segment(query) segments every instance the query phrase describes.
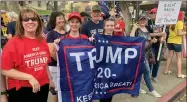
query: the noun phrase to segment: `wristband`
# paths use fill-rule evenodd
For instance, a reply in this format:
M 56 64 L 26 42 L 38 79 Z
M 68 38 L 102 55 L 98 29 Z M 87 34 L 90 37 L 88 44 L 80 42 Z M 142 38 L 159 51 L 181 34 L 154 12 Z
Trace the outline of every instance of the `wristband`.
M 2 93 L 1 91 L 1 95 L 7 95 L 7 91 L 3 91 Z

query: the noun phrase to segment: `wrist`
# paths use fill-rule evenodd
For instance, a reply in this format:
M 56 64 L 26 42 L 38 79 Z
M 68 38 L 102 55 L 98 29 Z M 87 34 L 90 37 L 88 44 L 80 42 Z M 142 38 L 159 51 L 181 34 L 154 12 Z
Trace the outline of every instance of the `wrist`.
M 3 95 L 7 95 L 7 91 L 1 91 L 1 97 Z

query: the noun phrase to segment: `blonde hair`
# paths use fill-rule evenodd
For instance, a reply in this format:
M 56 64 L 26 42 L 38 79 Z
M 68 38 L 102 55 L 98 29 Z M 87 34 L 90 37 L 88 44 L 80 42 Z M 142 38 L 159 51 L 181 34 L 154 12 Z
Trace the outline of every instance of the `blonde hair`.
M 43 27 L 42 20 L 40 18 L 39 14 L 34 10 L 30 8 L 25 8 L 21 10 L 19 14 L 18 19 L 16 23 L 16 36 L 20 38 L 23 38 L 24 36 L 24 29 L 22 24 L 22 20 L 25 14 L 28 13 L 33 13 L 36 18 L 37 18 L 38 26 L 36 30 L 36 33 L 35 34 L 37 39 L 39 40 L 43 40 L 42 31 L 43 33 Z
M 7 12 L 6 15 L 11 18 L 11 19 L 16 20 L 18 19 L 18 15 L 14 12 Z

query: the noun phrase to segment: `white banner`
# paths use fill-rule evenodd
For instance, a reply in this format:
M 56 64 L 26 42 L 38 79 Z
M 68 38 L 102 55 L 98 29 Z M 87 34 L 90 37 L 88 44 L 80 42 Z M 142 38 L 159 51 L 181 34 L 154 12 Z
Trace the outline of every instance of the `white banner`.
M 158 9 L 157 11 L 156 20 L 155 24 L 157 25 L 162 24 L 176 24 L 177 20 L 178 20 L 178 16 L 180 9 L 182 1 L 159 1 Z

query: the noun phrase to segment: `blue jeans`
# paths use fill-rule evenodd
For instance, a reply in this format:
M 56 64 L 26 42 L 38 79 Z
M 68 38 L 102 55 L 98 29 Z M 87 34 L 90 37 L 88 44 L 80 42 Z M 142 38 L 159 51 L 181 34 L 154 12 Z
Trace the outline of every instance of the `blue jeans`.
M 158 72 L 160 65 L 161 60 L 157 61 L 157 58 L 159 50 L 159 46 L 153 46 L 151 50 L 152 50 L 155 56 L 156 63 L 154 64 L 150 64 L 150 67 L 152 71 L 152 77 L 155 78 L 157 77 Z M 163 43 L 162 50 L 164 45 Z
M 145 57 L 145 63 L 144 61 L 145 64 L 143 68 L 143 74 L 146 85 L 150 92 L 152 92 L 154 90 L 153 86 L 151 82 L 151 77 L 149 63 L 148 61 Z

